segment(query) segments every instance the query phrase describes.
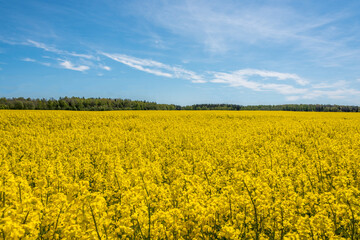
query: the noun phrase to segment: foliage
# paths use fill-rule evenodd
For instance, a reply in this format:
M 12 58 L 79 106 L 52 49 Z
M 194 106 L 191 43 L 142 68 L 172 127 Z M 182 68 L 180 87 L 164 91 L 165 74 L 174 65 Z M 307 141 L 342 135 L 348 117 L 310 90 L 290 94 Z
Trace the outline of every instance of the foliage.
M 179 111 L 175 112 L 157 111 L 85 112 L 57 111 L 12 111 L 2 110 L 0 116 L 0 238 L 5 239 L 339 239 L 360 239 L 360 161 L 360 115 L 352 113 L 237 112 L 213 111 Z
M 127 99 L 94 98 L 64 97 L 57 100 L 52 98 L 48 99 L 13 98 L 9 99 L 5 98 L 0 98 L 0 109 L 5 109 L 52 110 L 97 111 L 122 110 L 236 110 L 234 111 L 243 110 L 254 110 L 277 111 L 302 111 L 325 112 L 359 112 L 359 106 L 353 106 L 332 105 L 312 104 L 295 104 L 273 105 L 262 105 L 246 106 L 231 104 L 198 104 L 186 106 L 182 106 L 170 104 L 158 104 L 154 102 L 140 101 L 134 101 Z
M 0 109 L 14 109 L 21 110 L 19 109 L 32 110 L 34 109 L 39 110 L 64 110 L 85 111 L 83 110 L 92 111 L 98 111 L 121 110 L 178 110 L 182 108 L 179 106 L 168 104 L 158 104 L 154 102 L 140 101 L 134 101 L 127 99 L 94 98 L 84 98 L 72 97 L 70 98 L 66 97 L 64 98 L 60 98 L 57 100 L 53 98 L 49 99 L 11 98 L 13 99 L 0 98 Z

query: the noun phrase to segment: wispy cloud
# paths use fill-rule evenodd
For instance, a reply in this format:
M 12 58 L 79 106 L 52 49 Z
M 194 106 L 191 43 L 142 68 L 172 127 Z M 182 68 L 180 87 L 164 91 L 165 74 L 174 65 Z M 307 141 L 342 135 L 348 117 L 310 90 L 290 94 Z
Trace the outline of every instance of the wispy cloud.
M 292 80 L 301 85 L 307 84 L 307 81 L 303 80 L 298 76 L 294 74 L 283 73 L 270 71 L 266 71 L 254 69 L 243 69 L 231 73 L 227 73 L 217 72 L 213 73 L 214 79 L 209 82 L 216 83 L 220 83 L 228 85 L 232 87 L 242 87 L 256 91 L 274 91 L 279 93 L 287 95 L 294 94 L 300 94 L 304 93 L 308 90 L 304 88 L 299 88 L 289 84 L 285 84 L 271 83 L 263 82 L 270 78 L 278 81 L 281 80 Z M 250 80 L 249 77 L 254 76 L 260 76 L 262 82 L 259 81 Z
M 287 100 L 294 101 L 303 99 L 308 100 L 319 99 L 317 98 L 324 97 L 330 99 L 343 99 L 348 98 L 352 96 L 359 96 L 360 92 L 359 90 L 351 88 L 347 88 L 349 89 L 339 89 L 323 90 L 309 89 L 306 94 L 295 96 L 289 96 L 288 95 Z
M 111 67 L 104 65 L 99 65 L 100 68 L 108 71 L 111 71 Z
M 287 96 L 286 99 L 290 101 L 305 100 L 311 100 L 320 98 L 335 99 L 346 99 L 351 97 L 355 97 L 360 95 L 360 91 L 354 88 L 349 86 L 347 82 L 343 81 L 339 81 L 333 84 L 322 83 L 314 85 L 313 85 L 307 89 L 305 93 L 298 95 Z
M 179 2 L 157 1 L 156 4 L 150 3 L 145 7 L 138 11 L 149 20 L 177 35 L 202 43 L 205 49 L 213 53 L 224 53 L 239 50 L 239 46 L 254 49 L 258 47 L 262 48 L 265 44 L 269 49 L 280 46 L 292 52 L 300 53 L 305 56 L 312 56 L 307 60 L 323 66 L 341 65 L 343 60 L 353 59 L 359 56 L 359 51 L 352 46 L 358 46 L 354 32 L 350 28 L 338 27 L 338 23 L 351 17 L 348 11 L 340 9 L 335 12 L 324 12 L 320 14 L 312 10 L 298 9 L 292 4 L 278 4 L 274 3 L 250 4 L 241 1 L 210 1 L 183 1 Z
M 20 43 L 22 45 L 32 46 L 57 55 L 57 56 L 43 56 L 51 62 L 54 61 L 53 63 L 39 61 L 28 57 L 20 59 L 26 62 L 32 62 L 44 65 L 44 66 L 59 67 L 70 70 L 84 72 L 92 68 L 110 71 L 113 69 L 104 64 L 101 59 L 105 57 L 130 67 L 134 69 L 158 76 L 168 78 L 184 79 L 196 83 L 203 83 L 210 82 L 214 84 L 221 84 L 236 88 L 245 88 L 252 91 L 261 92 L 265 91 L 272 92 L 283 95 L 286 100 L 291 101 L 296 101 L 317 99 L 321 98 L 325 99 L 343 99 L 360 95 L 360 91 L 356 89 L 348 81 L 342 80 L 334 82 L 321 82 L 315 84 L 297 74 L 259 69 L 248 68 L 230 72 L 220 72 L 214 71 L 201 73 L 188 70 L 183 67 L 171 65 L 149 59 L 140 58 L 123 54 L 117 54 L 101 52 L 95 52 L 91 55 L 75 53 L 64 50 L 42 43 L 31 40 L 27 40 L 26 44 Z M 97 76 L 104 76 L 101 72 Z M 354 81 L 360 82 L 360 78 Z
M 26 57 L 28 58 L 23 58 L 22 61 L 29 62 L 36 62 L 36 60 L 31 58 L 30 58 Z
M 96 57 L 92 56 L 94 55 L 82 54 L 71 52 L 66 52 L 64 53 L 70 56 L 83 58 L 88 59 L 93 59 Z
M 217 72 L 212 73 L 214 78 L 209 82 L 223 84 L 236 88 L 240 87 L 249 89 L 253 91 L 266 91 L 275 92 L 279 94 L 284 95 L 286 100 L 290 101 L 309 100 L 322 98 L 333 99 L 343 99 L 360 95 L 360 91 L 350 86 L 349 82 L 342 80 L 332 83 L 323 82 L 316 84 L 312 84 L 295 74 L 284 73 L 278 72 L 253 69 L 244 69 L 229 73 Z M 278 81 L 291 80 L 284 84 L 280 84 L 274 81 Z M 254 75 L 258 78 L 253 79 Z M 295 86 L 300 85 L 301 87 Z
M 342 89 L 348 86 L 349 84 L 349 82 L 344 80 L 339 80 L 341 81 L 337 81 L 332 83 L 327 82 L 323 83 L 315 84 L 312 85 L 312 88 L 317 89 L 323 89 L 336 88 L 340 88 Z
M 8 38 L 4 38 L 3 36 L 0 36 L 0 42 L 11 45 L 24 45 L 24 43 L 20 42 L 20 41 Z
M 88 59 L 93 59 L 94 57 L 94 56 L 86 54 L 82 54 L 78 53 L 65 51 L 66 50 L 61 50 L 52 46 L 50 46 L 46 44 L 35 41 L 28 39 L 27 42 L 34 47 L 42 49 L 48 52 L 50 52 L 62 55 L 66 55 L 70 56 L 83 58 Z
M 205 74 L 200 74 L 178 67 L 172 66 L 153 60 L 138 58 L 122 54 L 111 54 L 102 52 L 101 54 L 109 58 L 133 68 L 142 71 L 162 77 L 173 78 L 178 78 L 190 80 L 194 83 L 203 83 L 208 82 L 227 85 L 231 87 L 240 88 L 246 88 L 253 91 L 262 92 L 260 91 L 274 92 L 284 96 L 286 100 L 291 101 L 315 99 L 323 97 L 331 99 L 339 99 L 360 94 L 360 91 L 353 88 L 349 88 L 348 82 L 343 80 L 332 83 L 322 82 L 323 83 L 312 84 L 307 80 L 294 73 L 286 73 L 274 71 L 255 69 L 241 69 L 230 73 L 222 72 L 208 72 Z
M 51 46 L 49 46 L 43 43 L 38 42 L 28 39 L 27 42 L 31 45 L 38 48 L 42 49 L 48 52 L 54 52 L 52 53 L 62 54 L 63 52 L 63 51 Z
M 262 70 L 254 69 L 243 69 L 235 72 L 234 71 L 234 75 L 236 75 L 240 77 L 244 77 L 259 76 L 265 78 L 274 78 L 278 80 L 292 80 L 299 84 L 300 85 L 305 85 L 309 83 L 308 81 L 300 77 L 296 74 L 286 73 L 277 72 L 273 71 Z
M 180 78 L 189 80 L 195 83 L 204 83 L 205 81 L 202 76 L 199 75 L 194 72 L 178 67 L 172 66 L 155 61 L 147 59 L 136 58 L 134 57 L 122 54 L 111 54 L 102 52 L 101 54 L 113 60 L 121 63 L 136 69 L 142 71 L 159 76 L 171 78 Z
M 32 62 L 36 63 L 49 67 L 51 66 L 51 64 L 47 62 L 38 61 L 38 60 L 27 57 L 20 60 L 27 62 Z
M 158 76 L 169 77 L 169 78 L 173 77 L 173 75 L 169 73 L 164 72 L 157 69 L 164 69 L 164 64 L 155 61 L 137 58 L 121 54 L 113 54 L 103 53 L 103 55 L 118 62 L 122 63 L 138 70 L 150 73 Z
M 81 65 L 77 66 L 73 65 L 70 61 L 65 60 L 60 63 L 60 64 L 63 68 L 76 71 L 80 71 L 82 72 L 90 69 L 90 67 L 89 66 Z

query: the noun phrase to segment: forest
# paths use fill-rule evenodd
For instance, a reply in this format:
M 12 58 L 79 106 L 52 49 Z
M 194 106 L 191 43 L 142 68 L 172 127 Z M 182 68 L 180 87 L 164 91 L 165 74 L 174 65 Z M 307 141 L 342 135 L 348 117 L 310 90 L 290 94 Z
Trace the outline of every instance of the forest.
M 332 105 L 328 104 L 294 104 L 272 105 L 250 105 L 246 106 L 234 104 L 197 104 L 185 106 L 170 104 L 159 104 L 155 102 L 142 101 L 116 98 L 98 98 L 62 97 L 58 99 L 51 98 L 46 100 L 45 98 L 39 99 L 25 98 L 21 97 L 17 98 L 8 98 L 2 97 L 0 100 L 0 109 L 51 110 L 62 110 L 85 111 L 100 111 L 123 110 L 231 110 L 235 111 L 246 110 L 281 111 L 300 111 L 323 112 L 359 112 L 359 106 Z

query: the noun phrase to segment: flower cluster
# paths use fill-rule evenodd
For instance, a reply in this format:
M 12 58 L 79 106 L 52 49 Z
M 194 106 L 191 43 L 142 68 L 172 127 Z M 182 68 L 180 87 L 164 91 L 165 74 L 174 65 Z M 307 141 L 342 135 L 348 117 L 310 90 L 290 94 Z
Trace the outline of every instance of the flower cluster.
M 0 117 L 0 239 L 359 239 L 360 233 L 360 115 L 352 113 L 238 112 L 214 111 L 181 111 L 177 112 L 155 111 L 87 112 L 41 111 L 12 111 L 2 110 Z

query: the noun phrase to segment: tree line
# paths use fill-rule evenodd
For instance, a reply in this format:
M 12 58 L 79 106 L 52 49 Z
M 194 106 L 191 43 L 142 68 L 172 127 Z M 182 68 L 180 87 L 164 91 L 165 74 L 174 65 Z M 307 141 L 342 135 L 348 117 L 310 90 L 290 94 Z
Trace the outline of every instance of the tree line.
M 63 110 L 86 111 L 98 111 L 121 110 L 174 110 L 182 108 L 172 104 L 158 104 L 154 102 L 140 101 L 134 101 L 127 99 L 96 98 L 87 98 L 71 97 L 67 97 L 56 99 L 52 98 L 48 99 L 43 98 L 39 99 L 24 98 L 20 97 L 21 98 L 0 98 L 0 109 L 18 109 L 41 110 Z
M 171 104 L 159 104 L 155 102 L 141 101 L 136 101 L 128 99 L 96 98 L 67 97 L 56 99 L 52 98 L 48 99 L 43 98 L 41 99 L 21 98 L 4 98 L 0 98 L 0 109 L 17 109 L 40 110 L 62 110 L 85 111 L 99 111 L 122 110 L 232 110 L 236 111 L 243 110 L 256 110 L 279 111 L 303 111 L 326 112 L 359 112 L 359 106 L 330 105 L 318 104 L 295 104 L 273 105 L 253 105 L 247 106 L 232 104 L 198 104 L 186 106 L 183 106 Z

